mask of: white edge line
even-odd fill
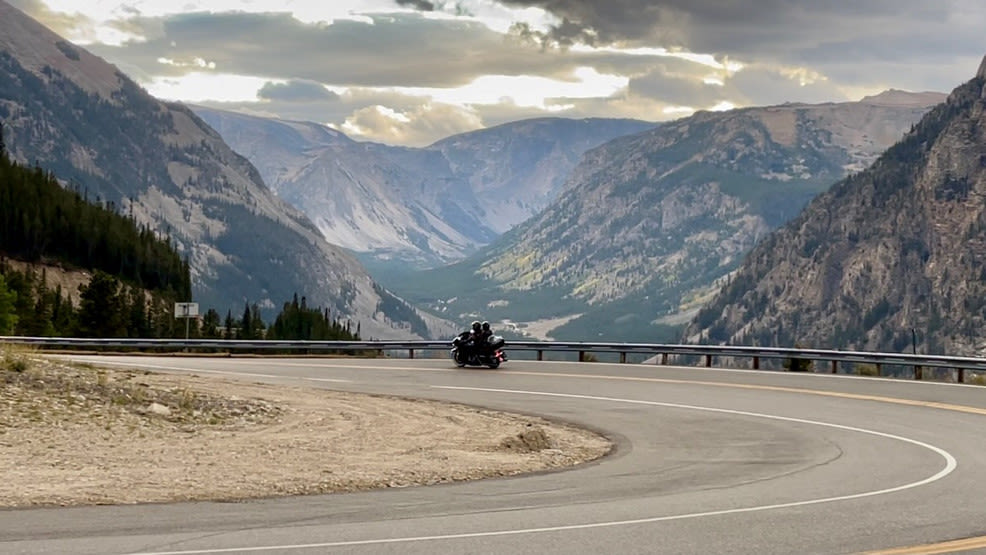
[[[242,553],[272,550],[295,550],[370,545],[377,545],[429,541],[516,535],[600,528],[662,522],[773,510],[866,498],[898,492],[923,486],[938,481],[952,473],[957,467],[957,461],[950,453],[938,447],[913,439],[868,429],[804,419],[727,409],[651,401],[571,394],[501,389],[446,386],[431,386],[437,389],[460,390],[570,398],[666,407],[754,417],[826,427],[871,435],[904,442],[930,450],[945,459],[945,466],[937,473],[922,480],[890,488],[840,496],[768,505],[627,520],[534,528],[455,534],[302,544],[157,552],[133,553],[129,555],[205,555],[237,552]]]

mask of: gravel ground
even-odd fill
[[[263,384],[199,376],[149,373],[145,371],[95,368],[46,360],[27,351],[0,351],[0,467],[5,471],[0,487],[0,507],[64,506],[205,500],[229,500],[414,486],[511,475],[573,466],[602,457],[613,448],[610,441],[594,432],[538,418],[440,402]]]

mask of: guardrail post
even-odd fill
[[[581,351],[580,349],[578,358],[579,362],[584,362],[585,360],[585,351]]]
[[[668,365],[668,357],[669,357],[668,353],[662,353],[661,356],[661,365]]]
[[[543,359],[543,350],[537,350],[537,359],[538,361],[542,361]]]
[[[757,370],[761,369],[760,368],[760,357],[758,356],[753,356],[752,361],[752,369]]]
[[[876,368],[876,376],[878,377],[882,376],[882,363],[878,362],[875,364]]]
[[[958,368],[957,371],[957,382],[960,383],[964,383],[965,369],[963,368]]]
[[[833,359],[831,362],[831,373],[833,374],[837,374],[838,372],[838,361]]]
[[[923,367],[920,365],[915,365],[914,368],[914,379],[917,380],[922,380],[923,378]]]
[[[409,357],[410,359],[414,359],[414,349],[412,348],[410,349],[409,350]]]
[[[621,364],[625,364],[626,362],[626,354],[625,352],[621,352],[620,355],[620,362]]]
[[[712,365],[712,355],[708,354],[710,355],[706,355],[705,366],[707,367],[711,367]]]

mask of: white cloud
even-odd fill
[[[981,58],[979,21],[986,8],[973,0],[943,0],[934,6],[914,0],[886,0],[842,5],[784,0],[763,5],[700,0],[452,0],[88,0],[9,0],[68,38],[117,65],[154,95],[169,100],[228,103],[241,110],[328,123],[359,138],[418,144],[442,138],[445,134],[548,113],[572,117],[635,117],[652,121],[667,120],[703,110],[797,102],[820,102],[856,99],[890,88],[947,91],[973,74]],[[512,26],[520,22],[532,33],[567,35],[575,41],[568,48],[543,48]]]
[[[511,8],[493,0],[463,0],[450,7],[453,11],[418,12],[409,7],[401,7],[393,0],[192,0],[181,2],[167,0],[139,0],[123,2],[102,0],[90,1],[81,9],[78,0],[41,0],[51,11],[73,15],[84,15],[94,23],[92,28],[77,29],[72,39],[81,44],[100,43],[110,45],[121,45],[128,41],[141,41],[144,37],[122,30],[115,23],[137,16],[148,18],[164,17],[193,12],[219,13],[230,12],[255,13],[288,13],[302,23],[331,24],[339,19],[374,24],[373,14],[417,13],[429,19],[466,19],[480,22],[496,32],[506,33],[512,24],[521,21],[538,30],[546,30],[559,22],[557,18],[541,8]]]
[[[582,67],[575,70],[572,79],[564,80],[528,75],[516,76],[494,75],[482,76],[461,87],[453,88],[416,88],[395,87],[390,90],[403,94],[426,97],[448,104],[479,105],[507,103],[523,107],[535,107],[548,109],[550,98],[581,98],[608,97],[626,88],[629,82],[627,77],[618,75],[602,74],[590,67]]]
[[[425,103],[400,112],[381,105],[368,106],[352,113],[342,125],[329,125],[359,139],[395,144],[418,146],[424,146],[447,136],[482,128],[483,124],[478,114],[471,110],[455,106],[433,103]]]
[[[188,102],[203,102],[207,101],[232,102],[258,101],[258,92],[265,84],[272,83],[282,84],[286,82],[257,77],[225,74],[194,72],[185,75],[179,78],[154,78],[151,82],[143,84],[149,93],[156,97],[167,100],[178,100]]]

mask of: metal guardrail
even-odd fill
[[[964,383],[966,371],[986,372],[986,358],[898,353],[739,346],[629,343],[509,341],[505,349],[509,351],[532,351],[537,353],[537,360],[543,360],[545,352],[577,352],[579,361],[588,361],[587,353],[617,353],[621,363],[625,363],[628,354],[643,354],[660,359],[660,364],[668,364],[671,356],[702,357],[705,367],[711,367],[715,357],[751,359],[753,369],[759,369],[761,359],[809,360],[815,362],[828,362],[830,373],[838,373],[839,363],[875,365],[877,375],[881,374],[883,365],[897,365],[913,367],[914,379],[922,379],[923,368],[940,368],[957,370],[957,382]],[[137,339],[36,337],[0,336],[0,343],[25,345],[48,349],[98,350],[103,351],[114,349],[167,351],[208,350],[223,352],[281,352],[304,353],[385,351],[406,350],[413,359],[416,351],[446,350],[450,348],[450,341],[417,340],[337,341],[186,339]]]

